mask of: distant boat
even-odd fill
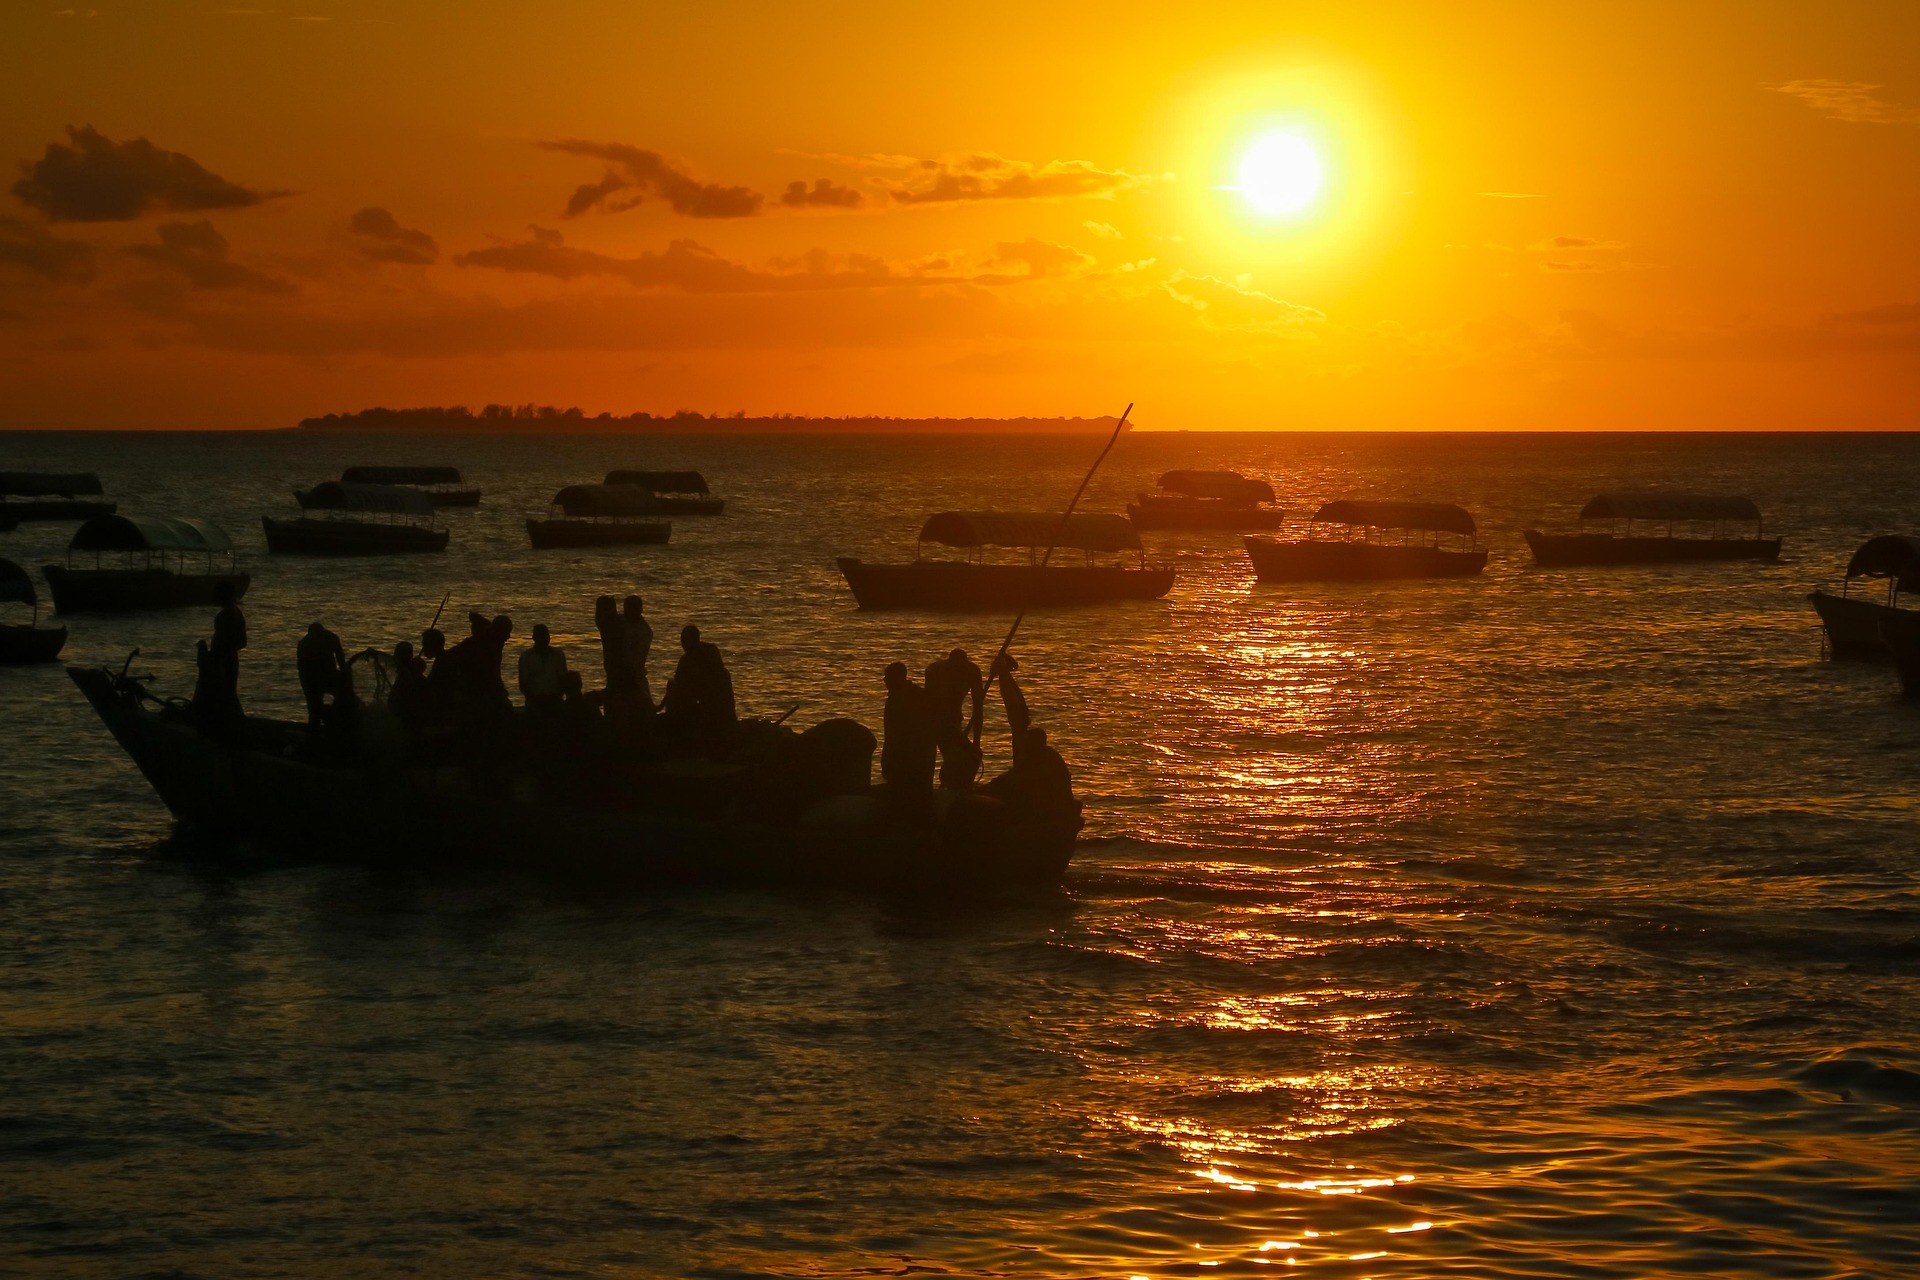
[[[1172,567],[1147,565],[1136,527],[1124,517],[1110,514],[1075,515],[1063,522],[1059,513],[942,512],[929,518],[920,531],[916,560],[903,564],[873,564],[845,556],[836,560],[861,609],[913,608],[945,611],[1006,610],[1164,597],[1175,579]],[[1026,549],[1029,563],[987,563],[978,557],[990,547]],[[1080,564],[1037,563],[1036,551],[1049,545],[1082,553]],[[927,542],[969,550],[968,560],[924,559],[921,555]],[[1138,553],[1137,565],[1094,562],[1095,554]]]
[[[1279,528],[1284,512],[1270,505],[1276,497],[1269,483],[1244,477],[1234,472],[1175,470],[1161,476],[1157,484],[1163,493],[1139,493],[1127,509],[1130,520],[1142,530],[1235,530]]]
[[[134,518],[115,514],[94,517],[80,526],[69,542],[67,564],[42,566],[56,609],[61,613],[163,609],[216,604],[222,584],[231,586],[236,596],[244,596],[250,584],[250,575],[235,568],[232,539],[218,526],[198,518]],[[75,566],[75,553],[93,553],[93,567]],[[115,566],[102,563],[108,553],[119,557]],[[225,556],[224,566],[215,558]]]
[[[25,624],[0,622],[0,665],[21,665],[52,661],[56,659],[68,636],[67,627],[43,628],[38,627],[38,599],[32,578],[24,568],[10,560],[0,559],[0,603],[18,603],[27,605],[32,611],[31,621]]]
[[[608,472],[603,483],[607,486],[632,486],[648,492],[654,505],[648,514],[716,516],[723,513],[726,501],[709,497],[709,488],[701,473],[694,471],[617,470]]]
[[[104,491],[100,479],[95,473],[56,473],[0,472],[0,529],[10,529],[25,521],[82,520],[98,515],[111,514],[117,509],[113,502],[80,500],[89,495],[101,495]]]
[[[557,492],[551,503],[564,513],[565,519],[526,520],[526,526],[533,548],[542,549],[666,543],[670,538],[672,523],[638,518],[656,513],[652,493],[638,485],[572,485]]]
[[[445,551],[450,532],[433,527],[434,508],[428,496],[417,488],[330,480],[314,487],[302,505],[306,508],[346,513],[336,518],[282,520],[261,518],[270,553],[347,556]],[[386,520],[362,519],[353,517],[386,515]]]
[[[450,466],[353,466],[345,469],[340,478],[343,483],[401,486],[420,489],[434,507],[473,507],[480,504],[481,490],[461,487],[462,477],[458,469]],[[314,490],[296,491],[295,496],[302,509],[309,509]]]
[[[1553,535],[1527,530],[1523,535],[1540,567],[1666,563],[1719,560],[1778,559],[1782,540],[1764,538],[1762,516],[1755,502],[1745,497],[1654,492],[1628,492],[1597,495],[1581,510],[1579,533]],[[1724,525],[1753,524],[1753,537],[1725,537]],[[1585,526],[1589,520],[1624,523],[1624,530],[1615,527],[1589,532]],[[1666,526],[1662,533],[1634,532],[1635,522]]]
[[[1906,635],[1920,611],[1899,608],[1900,594],[1920,591],[1920,537],[1891,535],[1872,538],[1859,547],[1849,561],[1840,595],[1817,589],[1809,597],[1824,627],[1830,652],[1835,658],[1866,658],[1885,659],[1893,655],[1889,634]],[[1856,580],[1885,579],[1887,587],[1884,603],[1850,595]]]
[[[1323,505],[1311,519],[1304,537],[1290,540],[1250,536],[1243,540],[1260,582],[1334,581],[1466,576],[1482,572],[1488,553],[1478,548],[1475,519],[1460,506],[1434,503],[1341,500]]]

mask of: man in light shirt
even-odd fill
[[[532,631],[532,646],[520,655],[518,667],[519,687],[526,707],[541,714],[547,714],[559,707],[568,666],[564,650],[551,644],[549,628],[544,624],[536,624]]]

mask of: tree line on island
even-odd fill
[[[302,419],[299,429],[382,431],[403,430],[611,432],[646,431],[769,433],[774,432],[1091,432],[1113,428],[1114,417],[924,418],[869,416],[826,417],[786,414],[750,416],[744,411],[713,415],[683,408],[668,416],[642,412],[620,415],[604,412],[590,416],[578,407],[488,404],[477,412],[460,405],[394,409],[379,407]]]

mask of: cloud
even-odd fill
[[[1038,278],[1076,273],[1093,266],[1093,258],[1075,249],[1036,238],[1030,238],[1021,242],[1004,242],[997,245],[990,264],[997,267],[1012,266],[1024,267],[1027,278]]]
[[[1316,309],[1278,299],[1254,289],[1246,276],[1230,282],[1207,276],[1193,276],[1184,271],[1176,271],[1163,285],[1165,292],[1176,301],[1198,312],[1209,326],[1273,332],[1323,323],[1327,317]]]
[[[1117,239],[1123,238],[1122,233],[1110,224],[1091,220],[1082,222],[1082,227],[1091,233],[1104,238]]]
[[[1539,193],[1508,192],[1502,191],[1485,191],[1476,193],[1479,197],[1498,199],[1539,199],[1546,197]]]
[[[1654,268],[1654,264],[1613,260],[1576,259],[1572,260],[1549,260],[1541,264],[1541,270],[1549,273],[1568,274],[1589,274],[1649,270]]]
[[[630,198],[605,207],[610,213],[641,204],[648,195],[665,200],[675,213],[694,218],[731,218],[752,216],[760,211],[764,199],[758,194],[744,187],[702,183],[656,152],[616,143],[597,143],[575,139],[536,142],[541,149],[598,159],[610,166],[599,183],[580,186],[569,200],[565,215],[574,218],[606,203],[608,197],[622,191],[634,192]]]
[[[412,265],[428,265],[437,260],[438,246],[428,233],[402,227],[389,211],[381,207],[367,207],[356,212],[349,221],[349,229],[356,238],[356,245],[365,256],[380,261]]]
[[[1589,237],[1557,235],[1528,247],[1533,252],[1609,252],[1623,250],[1630,247],[1627,243],[1613,240],[1601,240]]]
[[[776,271],[760,270],[726,259],[691,239],[675,239],[663,251],[650,251],[628,259],[567,245],[559,231],[533,226],[528,239],[460,254],[453,259],[456,264],[570,280],[590,276],[618,279],[639,289],[660,289],[703,294],[789,292],[955,282],[958,278],[899,273],[877,258],[861,255],[836,256],[819,249],[799,258],[775,261]]]
[[[1882,85],[1821,79],[1806,79],[1764,86],[1769,90],[1795,97],[1819,114],[1847,122],[1882,124],[1920,124],[1920,109],[1883,102],[1875,95]]]
[[[1152,181],[1148,176],[1103,170],[1083,160],[1052,161],[1041,164],[1007,159],[987,152],[912,162],[905,173],[888,187],[893,200],[905,205],[1004,199],[1058,199],[1087,196],[1105,197]],[[873,157],[875,161],[899,161],[899,157]],[[902,167],[896,164],[877,167]]]
[[[119,144],[88,127],[68,128],[70,144],[50,143],[40,161],[23,165],[24,177],[11,188],[21,200],[54,221],[126,221],[150,211],[191,212],[248,207],[287,193],[254,191],[223,179],[182,153],[163,151],[143,137]]]
[[[0,264],[16,267],[57,283],[84,283],[93,277],[95,247],[85,242],[58,238],[35,223],[8,217],[0,217]]]
[[[130,245],[126,252],[146,261],[178,273],[194,288],[210,290],[241,290],[265,294],[286,295],[296,291],[292,283],[229,260],[229,242],[206,219],[194,223],[177,222],[160,224],[157,229],[159,243]]]
[[[857,189],[835,184],[831,179],[821,178],[816,180],[810,190],[805,182],[798,180],[790,182],[779,202],[784,206],[795,208],[817,207],[846,208],[859,207],[865,199]]]

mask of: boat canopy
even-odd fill
[[[709,493],[709,488],[701,473],[694,471],[667,471],[618,470],[607,473],[604,482],[605,486],[636,486],[651,493]]]
[[[418,489],[393,485],[339,481],[327,481],[315,486],[304,504],[315,509],[384,513],[431,517],[434,511],[430,497]]]
[[[1340,500],[1323,505],[1312,517],[1312,522],[1329,522],[1389,529],[1412,529],[1454,533],[1469,537],[1475,536],[1476,525],[1472,516],[1464,509],[1452,504],[1393,501]]]
[[[942,512],[929,517],[919,534],[919,539],[957,547],[1044,547],[1052,545],[1092,552],[1109,552],[1141,549],[1138,529],[1124,516],[1109,514],[1072,515],[1063,525],[1060,513]]]
[[[161,518],[139,519],[118,515],[101,515],[90,518],[79,526],[68,545],[70,551],[93,551],[222,553],[232,551],[232,541],[228,534],[216,525],[198,518]]]
[[[457,468],[450,466],[354,466],[344,470],[341,477],[342,482],[364,484],[421,486],[460,484],[462,475]]]
[[[1858,548],[1849,562],[1846,573],[1846,578],[1872,577],[1895,578],[1900,592],[1920,592],[1920,537],[1901,535],[1887,535],[1871,539]]]
[[[1623,492],[1597,495],[1580,512],[1580,519],[1617,519],[1671,521],[1761,521],[1761,513],[1753,500],[1742,497],[1670,492]]]
[[[0,602],[17,602],[37,607],[37,595],[32,577],[23,567],[10,560],[0,558]]]
[[[553,505],[560,507],[568,517],[636,516],[656,513],[652,492],[643,487],[630,484],[583,484],[565,487],[554,496]]]
[[[56,473],[0,472],[0,495],[27,497],[101,495],[104,491],[99,477],[93,473]]]
[[[1161,489],[1195,498],[1216,499],[1239,505],[1252,505],[1276,501],[1276,494],[1267,482],[1247,478],[1231,471],[1206,471],[1176,470],[1163,474],[1157,483]]]

